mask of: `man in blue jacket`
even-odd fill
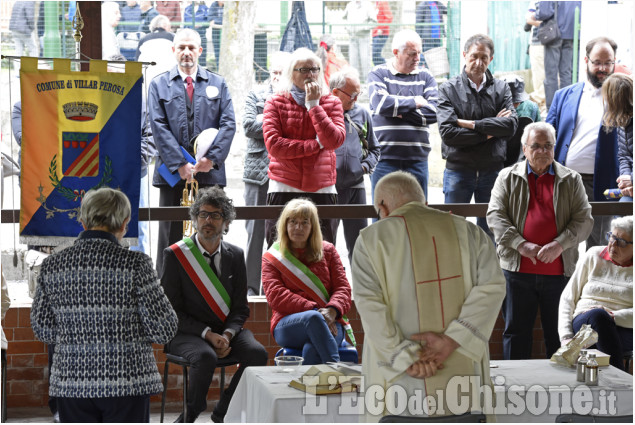
[[[236,128],[232,101],[227,85],[222,77],[207,70],[197,64],[197,60],[202,51],[200,36],[194,29],[183,29],[175,35],[173,49],[177,63],[173,69],[157,76],[150,84],[148,98],[151,128],[158,151],[158,156],[153,179],[153,185],[160,188],[160,206],[179,206],[185,181],[196,177],[200,187],[218,185],[222,187],[226,185],[224,162],[229,152]],[[157,270],[161,276],[163,265],[163,249],[183,238],[181,222],[161,222],[159,226],[157,265]],[[196,139],[203,130],[214,128],[218,131],[213,143],[204,156],[194,165],[188,162],[182,152],[181,146],[194,157],[193,145]],[[172,174],[177,172],[182,180],[172,188],[158,172],[163,163]]]
[[[601,93],[601,87],[606,78],[614,72],[615,56],[617,45],[613,40],[605,37],[599,37],[587,42],[586,49],[587,81],[572,85],[556,92],[546,122],[553,125],[557,132],[557,142],[555,148],[555,159],[560,163],[580,173],[590,202],[604,200],[603,193],[605,189],[617,187],[616,180],[618,175],[616,131],[606,132],[602,124],[604,109]],[[604,244],[604,235],[610,228],[610,216],[595,217],[594,227],[587,241],[587,248]]]
[[[540,1],[535,16],[536,20],[543,22],[556,16],[559,29],[562,37],[545,46],[544,55],[545,80],[544,82],[546,102],[547,109],[549,109],[555,93],[558,89],[569,86],[572,82],[573,50],[573,44],[575,25],[575,8],[581,8],[581,1]]]

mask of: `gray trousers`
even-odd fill
[[[344,235],[348,252],[349,261],[352,265],[352,257],[355,244],[361,230],[368,226],[368,221],[365,217],[358,219],[335,219],[331,220],[332,228],[333,229],[332,233],[336,238],[340,221],[343,222]],[[338,193],[338,205],[349,205],[366,204],[366,192],[364,188],[345,188],[337,186],[336,188]]]
[[[245,225],[248,236],[246,252],[246,262],[247,284],[257,296],[261,294],[261,269],[263,250],[265,235],[265,220],[246,220]],[[244,197],[246,206],[266,205],[269,182],[268,181],[261,185],[245,182]]]
[[[594,216],[594,224],[591,233],[586,241],[586,247],[587,251],[592,246],[607,245],[606,232],[611,231],[610,224],[613,218],[612,216]],[[603,200],[594,200],[593,191],[593,175],[584,174],[582,177],[584,186],[589,202],[601,201]]]
[[[555,93],[559,89],[566,87],[572,84],[573,48],[573,40],[563,40],[561,39],[545,47],[544,52],[544,59],[545,77],[544,86],[546,101],[546,107],[549,109]]]

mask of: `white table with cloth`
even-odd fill
[[[553,423],[559,414],[569,413],[607,415],[633,415],[633,377],[611,366],[600,368],[598,387],[587,387],[576,381],[575,369],[568,369],[545,360],[516,360],[512,361],[492,361],[490,373],[496,395],[496,402],[493,407],[498,422],[544,422]],[[308,394],[287,385],[293,379],[297,379],[311,366],[301,366],[294,372],[284,372],[282,367],[251,367],[246,369],[232,399],[224,422],[306,423],[311,422],[347,423],[359,421],[359,413],[370,398],[366,392],[366,400],[354,393],[316,396]],[[461,392],[465,387],[457,387],[452,390]]]

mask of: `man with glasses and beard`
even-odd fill
[[[615,187],[618,174],[616,131],[607,132],[602,123],[604,108],[601,89],[603,83],[614,71],[617,44],[612,39],[605,37],[597,37],[587,43],[585,61],[587,68],[587,81],[577,83],[556,92],[546,120],[549,124],[553,125],[557,133],[557,140],[555,148],[555,160],[581,174],[589,202],[604,200],[603,193],[606,189]],[[610,229],[610,216],[596,217],[591,234],[587,240],[587,248],[605,244],[604,236]]]
[[[264,366],[267,362],[267,351],[254,337],[251,331],[242,328],[250,313],[247,298],[247,285],[245,261],[242,249],[221,240],[236,215],[232,200],[217,186],[201,189],[189,212],[197,233],[170,246],[163,253],[165,270],[160,282],[178,317],[178,331],[167,347],[167,352],[186,358],[192,365],[189,371],[189,381],[186,417],[179,417],[176,422],[193,422],[207,407],[207,395],[218,360],[229,356],[240,364],[227,389],[221,388],[221,397],[211,416],[213,422],[223,422],[230,401],[245,368],[249,366]]]

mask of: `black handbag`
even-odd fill
[[[547,46],[560,39],[561,39],[561,33],[558,26],[557,19],[557,10],[558,8],[556,3],[554,15],[551,19],[544,21],[538,29],[537,33],[537,37],[541,44]]]

